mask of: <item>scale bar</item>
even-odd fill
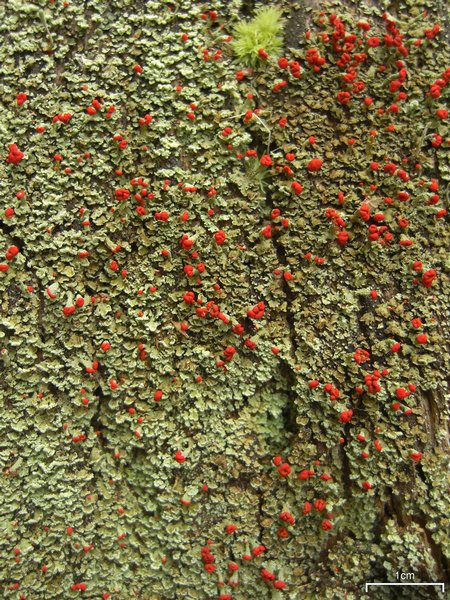
[[[445,592],[445,583],[391,583],[372,582],[364,584],[366,585],[365,591],[368,592],[369,590],[369,586],[440,586],[442,592]]]

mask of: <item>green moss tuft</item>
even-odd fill
[[[251,21],[238,23],[234,31],[234,38],[232,42],[232,46],[238,58],[250,66],[255,66],[258,62],[262,60],[258,53],[261,48],[270,56],[277,55],[283,43],[282,34],[283,23],[281,11],[274,7],[267,7],[259,10]]]

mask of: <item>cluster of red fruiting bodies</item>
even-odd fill
[[[364,21],[357,23],[363,37],[347,33],[343,22],[334,14],[329,17],[333,32],[320,34],[321,39],[337,57],[336,67],[342,70],[342,88],[336,95],[336,103],[347,111],[351,102],[359,100],[368,111],[373,104],[373,97],[366,95],[366,84],[361,78],[361,69],[371,53],[381,46],[395,49],[401,57],[395,62],[396,74],[389,84],[389,91],[393,96],[389,107],[378,109],[378,114],[397,115],[407,98],[408,69],[404,59],[410,54],[403,35],[394,22],[385,15],[386,33],[383,38],[368,35],[371,26]],[[221,312],[219,304],[212,300],[205,303],[201,296],[193,291],[186,291],[181,299],[186,306],[195,307],[196,317],[218,319],[228,325],[234,335],[241,337],[249,327],[246,318],[255,321],[268,318],[265,302],[260,300],[241,317],[242,323],[232,323],[232,319]],[[287,177],[294,197],[302,195],[303,187],[291,164],[296,160],[295,152],[287,152],[281,165],[269,152],[260,156],[251,148],[237,155],[244,159],[257,158],[261,169],[271,169]],[[369,201],[364,201],[357,210],[360,220],[367,224],[367,240],[384,245],[392,241],[394,234],[385,223],[387,216],[380,210],[374,212]],[[133,178],[130,183],[131,190],[126,187],[115,188],[115,199],[121,203],[133,199],[136,203],[136,215],[146,217],[154,194],[148,190],[149,184],[141,178]],[[369,188],[375,192],[382,178],[404,185],[414,180],[414,173],[407,171],[387,158],[384,165],[376,161],[368,161],[367,169],[375,179]],[[188,234],[183,234],[178,242],[182,258],[192,262],[183,265],[183,272],[189,280],[204,273],[207,268],[194,248],[196,241]],[[346,220],[335,208],[326,208],[324,217],[334,224],[336,243],[343,248],[350,240]],[[355,388],[356,394],[378,394],[381,389],[379,380],[390,373],[385,369],[381,371],[375,369],[364,375],[364,384]],[[272,222],[261,231],[262,238],[269,239],[280,230],[278,223],[287,230],[290,221],[276,207],[271,214]],[[426,94],[433,100],[439,99],[450,80],[450,69],[446,69],[430,86]],[[414,261],[412,270],[423,275],[413,282],[430,289],[438,274],[433,268],[423,271],[422,261]],[[319,73],[327,61],[316,48],[309,48],[303,58],[313,73]],[[101,114],[108,120],[115,110],[114,106],[104,107],[102,98],[94,98],[84,112],[91,117]],[[301,62],[283,57],[278,60],[278,67],[295,80],[301,77]],[[436,206],[441,200],[438,181],[432,178],[429,182],[422,179],[417,184],[426,185],[431,194],[425,202],[425,206]],[[396,387],[392,410],[398,411],[402,404],[417,388],[409,382],[406,387]],[[321,513],[326,510],[326,502],[322,497],[304,501],[302,515]],[[283,540],[291,535],[287,526],[294,527],[298,519],[286,510],[278,516],[286,524],[278,528],[277,536]],[[8,145],[6,163],[15,167],[25,159],[25,154],[14,142]],[[205,571],[212,573],[216,570],[215,557],[209,543],[200,550]],[[313,156],[303,165],[311,177],[327,168],[324,158]],[[384,197],[383,202],[388,206],[411,202],[411,192],[400,188],[394,197]],[[268,569],[262,568],[260,574],[265,583],[281,590],[287,585]],[[65,317],[75,317],[77,309],[87,309],[84,298],[78,294],[73,304],[61,308]],[[21,251],[16,245],[10,245],[5,252],[6,263],[0,263],[0,272],[5,273]],[[226,230],[219,229],[211,235],[211,241],[219,253],[229,240]],[[216,365],[225,369],[238,352],[234,346],[227,345]],[[291,475],[292,467],[278,455],[273,460],[279,476],[284,479]],[[337,420],[344,430],[352,420],[357,410],[348,408],[340,411]],[[267,549],[262,545],[243,551],[242,561],[250,561],[264,554]],[[322,389],[331,402],[340,398],[340,390],[331,383],[324,383]],[[370,351],[356,347],[353,360],[359,365],[371,360]],[[233,561],[228,564],[229,586],[237,586],[236,574],[241,566]],[[155,210],[152,216],[163,225],[174,216],[165,210]],[[320,527],[324,532],[333,529],[332,513],[324,513],[326,518],[321,518]],[[67,124],[74,116],[71,112],[54,115],[51,122]],[[316,475],[314,470],[305,468],[296,475],[299,482],[309,480]],[[109,262],[109,270],[124,277],[127,273],[116,260]],[[118,133],[112,138],[121,152],[128,147],[128,141]],[[228,149],[232,151],[232,127],[224,127],[220,134],[228,142]],[[196,119],[197,103],[190,103],[186,118],[193,123]],[[149,126],[154,118],[149,113],[138,119],[139,127]],[[247,336],[242,343],[242,349],[254,350],[258,345]],[[99,362],[94,360],[85,369],[87,376],[98,372]],[[448,118],[448,110],[438,107],[434,113],[441,122]],[[244,124],[250,123],[259,113],[257,109],[245,112]],[[400,215],[396,221],[400,232],[407,229],[409,221]],[[197,192],[197,187],[178,182],[178,187],[185,193]],[[424,36],[431,41],[439,32],[439,26],[424,31]],[[445,140],[435,131],[431,145],[438,149]],[[174,453],[174,460],[181,465],[187,460],[181,449]],[[21,91],[16,98],[17,107],[23,106],[29,96]],[[283,80],[274,84],[273,91],[279,92],[290,84]],[[204,51],[204,60],[220,60],[223,52],[217,51],[212,58]],[[140,361],[147,359],[144,344],[138,344]],[[425,333],[415,336],[420,346],[429,342]],[[312,394],[321,384],[315,378],[308,383]],[[409,457],[418,463],[422,457],[422,452],[411,451]],[[404,248],[413,245],[413,240],[401,238],[398,243]],[[10,220],[16,215],[13,207],[5,209],[5,217]],[[72,591],[88,589],[84,582],[71,585]],[[360,485],[365,492],[371,490],[374,484],[363,480]],[[157,389],[153,396],[155,402],[160,402],[164,391]],[[72,437],[73,442],[83,442],[87,436],[83,433]],[[57,300],[59,296],[48,287],[46,293],[51,300]],[[227,525],[225,532],[229,536],[236,532],[236,525]],[[415,330],[424,325],[419,317],[411,322]],[[282,117],[277,121],[280,127],[288,127],[288,118]],[[444,207],[434,214],[438,220],[448,213]],[[270,58],[262,47],[258,54],[264,62]],[[324,482],[332,480],[332,476],[325,472],[318,476]],[[113,377],[109,381],[111,390],[117,389],[119,383]],[[397,342],[390,347],[393,353],[400,352],[401,344]],[[99,347],[104,352],[110,351],[111,345],[106,341]],[[235,78],[240,81],[250,72],[238,71]],[[344,193],[339,191],[338,201],[341,208],[345,202]],[[282,276],[286,282],[295,278],[288,270]],[[142,65],[135,65],[132,70],[138,75],[144,71]],[[87,407],[90,402],[82,389],[82,404]],[[372,443],[379,453],[383,447],[376,438]],[[358,434],[355,439],[361,444],[367,441],[363,434]],[[359,455],[366,460],[370,455],[366,447]],[[87,258],[90,251],[79,251],[79,259]],[[219,594],[220,600],[231,600],[231,594]],[[209,20],[216,21],[217,12],[209,11]],[[190,219],[186,210],[181,217],[183,224]],[[165,179],[162,191],[167,191],[171,182]],[[207,197],[214,196],[218,192],[211,186]],[[22,201],[26,192],[16,192],[17,199]],[[395,124],[389,124],[387,132],[395,132]],[[54,160],[59,164],[63,157],[55,153]],[[45,127],[38,125],[36,132],[45,133]],[[339,442],[348,444],[349,434],[346,438],[341,437]],[[160,255],[168,258],[169,252],[164,248]],[[316,141],[312,135],[308,142],[313,147]],[[115,172],[119,178],[124,174],[118,167]],[[368,136],[375,138],[378,132],[371,130]],[[188,34],[182,34],[183,43],[188,41]],[[378,295],[374,289],[370,296],[375,300]],[[128,413],[134,415],[136,410],[129,406]],[[316,256],[315,261],[323,264],[324,259]],[[386,71],[386,65],[379,65],[379,71]],[[181,328],[185,332],[189,325],[182,323]],[[410,414],[412,410],[406,407],[403,414]],[[419,46],[422,39],[417,39],[413,46]],[[278,355],[279,349],[274,347],[271,352]],[[349,148],[356,140],[348,139]],[[117,246],[111,252],[119,252],[121,248]],[[208,215],[214,215],[214,210],[209,208]],[[89,221],[85,220],[82,225],[89,226]],[[311,259],[311,252],[304,256]],[[109,598],[106,591],[102,598]],[[275,275],[281,275],[279,268]],[[137,417],[139,424],[143,417]]]

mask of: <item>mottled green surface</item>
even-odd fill
[[[367,4],[327,5],[277,2],[286,19],[284,57],[301,62],[301,78],[294,78],[270,57],[249,74],[223,39],[254,10],[250,3],[216,1],[212,6],[185,0],[172,5],[161,1],[26,2],[11,0],[0,4],[0,155],[0,261],[10,267],[0,274],[1,462],[0,582],[2,598],[37,600],[96,598],[157,600],[217,598],[221,592],[239,600],[266,598],[438,598],[432,590],[364,593],[364,581],[394,581],[396,571],[415,572],[416,581],[449,581],[448,493],[449,253],[448,214],[436,219],[436,212],[449,207],[448,124],[434,113],[448,104],[449,83],[438,100],[424,95],[449,64],[443,9],[439,3],[399,5],[396,17],[410,55],[404,59],[394,47],[370,48],[357,78],[367,86],[344,107],[335,100],[345,71],[334,65],[338,57],[317,33],[333,31],[327,15],[335,11],[348,32],[363,38],[356,22],[367,19],[373,25],[368,35],[385,36],[382,9]],[[364,201],[384,216],[393,240],[385,245],[367,240],[367,225],[357,211]],[[182,298],[191,289],[203,302],[214,301],[229,321],[200,316]],[[398,94],[388,91],[402,58],[408,73],[398,114],[384,113]],[[132,179],[142,177],[154,195],[144,216],[137,215]],[[334,208],[346,222],[349,243],[340,246],[326,209]],[[411,265],[418,260],[438,274],[431,287],[424,287]],[[363,376],[386,367],[379,394],[368,394]],[[212,575],[204,571],[200,551],[209,538],[217,569]],[[315,47],[327,61],[318,73],[305,62],[306,49]],[[264,567],[286,582],[285,591],[276,591],[259,576]],[[410,174],[409,182],[383,172],[385,157]],[[271,459],[279,455],[292,466],[290,476],[281,478]],[[19,164],[7,164],[8,146],[15,143],[26,156]],[[326,510],[303,515],[304,501],[326,500]],[[418,387],[395,412],[396,388]],[[228,561],[239,563],[239,585],[228,586]],[[428,206],[430,178],[439,181],[439,203]],[[249,319],[246,312],[263,300],[266,310],[261,320]],[[359,366],[352,357],[357,347],[369,350],[371,359]],[[206,270],[188,278],[182,268],[201,261]],[[266,553],[247,562],[240,557],[262,543]],[[195,260],[179,244],[184,234],[194,241]],[[62,310],[83,296],[85,305],[66,318]],[[305,167],[312,157],[324,160],[319,173],[309,173]],[[104,107],[91,117],[85,110],[96,96]],[[237,348],[233,359],[218,367],[226,346]],[[322,388],[327,382],[341,391],[333,402]],[[438,21],[443,29],[432,41],[423,36]],[[260,233],[272,222],[280,227],[269,239]],[[296,474],[311,467],[316,475],[300,482]],[[131,190],[128,200],[116,201],[115,189]],[[2,257],[12,244],[21,251],[9,261]],[[278,517],[285,510],[297,520],[291,527]],[[62,112],[74,115],[67,124],[51,120]],[[337,418],[351,408],[353,419],[345,426]],[[273,167],[259,166],[261,155],[271,154]],[[245,112],[260,107],[259,115],[244,123]],[[334,527],[328,532],[320,527],[326,513]],[[220,60],[203,60],[206,46],[211,57],[221,48]],[[433,132],[443,136],[441,147],[432,147]],[[280,525],[290,530],[287,540],[276,536]],[[219,229],[227,234],[222,246],[213,237]],[[246,330],[241,337],[231,331],[238,321]],[[406,203],[395,199],[402,189],[411,195]],[[294,179],[304,187],[298,196],[290,187]],[[160,210],[170,213],[167,223],[154,217]],[[290,164],[293,178],[274,167]],[[15,100],[20,91],[29,97],[20,107]],[[147,113],[154,119],[147,127],[138,123]],[[187,459],[180,465],[173,456],[179,449]],[[242,343],[248,337],[258,344],[253,351]],[[94,374],[85,373],[95,359],[100,364]],[[417,344],[419,332],[428,335],[428,344]],[[424,323],[417,331],[410,322],[418,316]],[[287,86],[274,93],[273,86],[285,78]],[[223,532],[230,522],[238,527],[233,535]],[[409,220],[406,230],[397,225],[399,216]],[[403,344],[399,353],[390,352],[394,341]],[[369,168],[372,160],[381,163],[378,173]],[[271,221],[272,209],[279,208],[282,216]],[[361,101],[367,95],[375,100],[369,108]],[[286,152],[295,152],[295,161],[286,163]],[[154,402],[155,390],[163,390],[161,402]],[[245,157],[247,149],[257,150],[257,158]],[[307,384],[316,378],[321,386],[311,390]],[[128,141],[121,151],[116,133]],[[85,592],[70,587],[83,581]],[[424,452],[418,463],[409,454]]]

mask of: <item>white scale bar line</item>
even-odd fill
[[[445,584],[443,583],[390,583],[372,582],[370,583],[366,583],[366,587],[365,591],[368,592],[369,590],[369,586],[439,586],[442,588],[442,592],[445,592]]]

